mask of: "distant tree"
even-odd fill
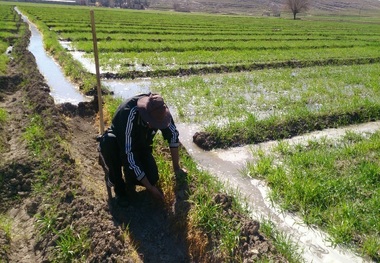
[[[301,12],[306,11],[308,10],[310,5],[309,0],[286,0],[286,6],[290,9],[293,14],[294,19],[296,19],[296,15]]]

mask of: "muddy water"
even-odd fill
[[[281,212],[268,201],[268,189],[262,181],[252,179],[242,176],[241,172],[247,162],[252,160],[252,151],[256,151],[260,148],[269,151],[278,142],[271,142],[225,150],[203,151],[192,142],[192,137],[195,132],[201,130],[196,125],[182,124],[177,124],[180,134],[181,141],[189,153],[201,168],[208,171],[226,185],[228,189],[237,190],[246,200],[254,218],[264,218],[270,220],[294,242],[298,244],[307,263],[308,262],[365,262],[363,259],[340,247],[332,247],[328,241],[328,236],[320,230],[307,227],[300,218],[293,215]],[[34,25],[30,25],[32,32],[30,50],[36,58],[38,66],[52,89],[51,94],[57,103],[66,102],[76,102],[85,100],[71,84],[66,81],[60,69],[53,60],[48,57],[43,49],[42,37]],[[380,122],[338,129],[330,129],[293,138],[287,141],[292,144],[305,142],[323,137],[335,138],[344,135],[347,129],[359,132],[371,132],[380,128]],[[149,80],[127,81],[119,81],[103,80],[101,84],[107,86],[119,97],[126,98],[139,93],[149,92],[150,84]],[[83,58],[83,54],[73,54],[73,56],[84,64],[92,73],[95,67],[89,60]],[[57,67],[57,71],[51,69]]]

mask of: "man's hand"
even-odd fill
[[[164,196],[160,189],[159,190],[156,186],[152,186],[149,190],[152,195],[157,199],[161,201],[164,201]]]
[[[173,169],[176,177],[182,177],[187,176],[187,171],[184,169],[180,167],[179,160],[179,149],[177,148],[170,148],[171,155],[172,159]]]
[[[187,172],[188,173],[186,169],[180,168],[176,169],[175,172],[174,170],[176,177],[187,176]]]
[[[152,195],[157,199],[162,201],[164,200],[164,196],[162,192],[155,186],[151,185],[149,181],[146,176],[141,180],[141,182]]]

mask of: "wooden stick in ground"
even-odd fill
[[[103,112],[102,105],[102,99],[101,86],[99,68],[99,62],[98,53],[97,42],[95,25],[94,12],[93,10],[90,10],[92,29],[93,40],[94,54],[96,71],[97,85],[97,91],[98,101],[99,113],[100,133],[101,134],[103,134],[104,130]]]
[[[102,105],[102,99],[101,86],[99,68],[99,62],[98,55],[97,42],[95,24],[94,14],[93,10],[90,10],[91,21],[92,29],[93,40],[94,52],[95,64],[96,68],[97,88],[98,104],[99,112],[100,134],[104,134],[103,110]],[[108,199],[109,203],[112,199],[112,194],[111,187],[108,186],[107,182],[109,174],[109,170],[105,163],[103,158],[102,157],[101,153],[100,152],[101,164],[105,172],[105,176],[104,178],[105,180],[108,197]]]

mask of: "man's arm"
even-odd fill
[[[185,170],[180,167],[179,160],[179,148],[180,144],[179,139],[179,133],[174,123],[173,118],[168,128],[161,130],[164,138],[166,139],[169,144],[174,172],[176,176],[177,176],[183,173],[187,173]]]
[[[135,142],[133,136],[133,131],[135,124],[134,124],[136,116],[137,111],[137,107],[133,107],[130,111],[128,115],[125,132],[125,152],[127,160],[127,162],[129,166],[134,172],[136,176],[136,178],[139,182],[145,175],[145,174],[142,168],[141,170],[141,163],[139,159],[135,157],[135,155],[133,151],[133,145]]]
[[[179,148],[177,147],[174,147],[170,148],[171,155],[173,167],[174,172],[176,176],[178,176],[184,173],[187,173],[187,171],[181,168],[179,162]]]

